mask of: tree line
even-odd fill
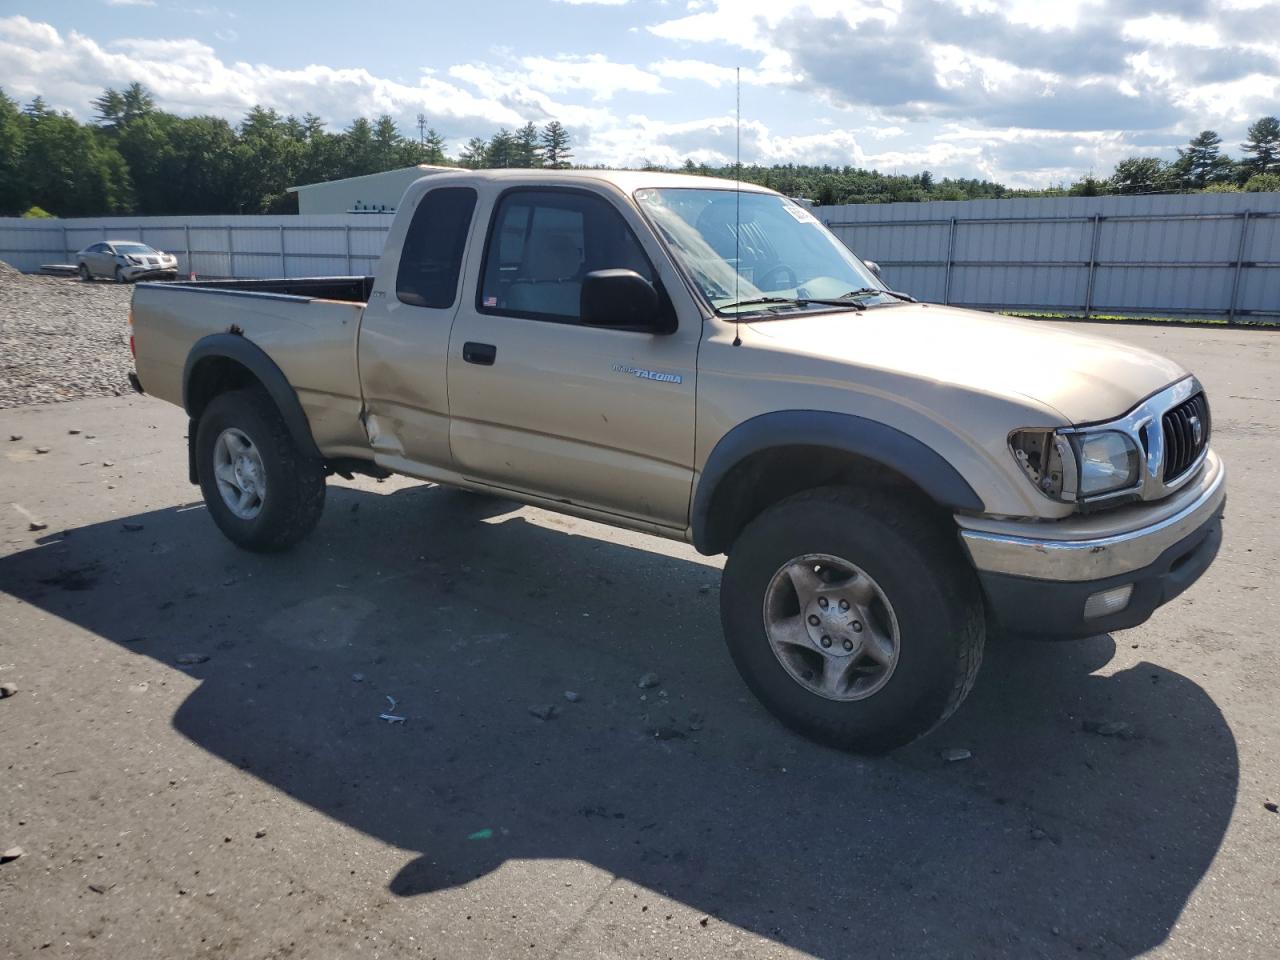
[[[499,129],[491,138],[471,137],[454,158],[447,155],[445,138],[419,114],[416,135],[403,133],[391,116],[355,119],[343,130],[332,133],[318,116],[308,113],[300,118],[255,105],[236,126],[214,115],[184,117],[158,109],[151,93],[136,82],[121,90],[109,89],[93,101],[94,119],[84,124],[69,113],[52,110],[40,96],[23,107],[0,90],[0,215],[46,216],[247,214],[296,212],[296,198],[286,187],[378,172],[422,163],[470,168],[574,166],[571,134],[559,121]],[[1109,178],[1090,176],[1045,190],[1015,190],[990,180],[935,177],[928,171],[912,174],[886,174],[849,165],[707,165],[686,161],[681,171],[716,177],[742,179],[823,204],[1166,192],[1197,190],[1280,190],[1280,120],[1267,116],[1252,124],[1238,161],[1223,154],[1221,137],[1212,131],[1200,132],[1170,163],[1153,157],[1131,157],[1121,162]]]

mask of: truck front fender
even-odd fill
[[[985,504],[965,478],[935,450],[906,433],[882,423],[857,416],[826,411],[790,410],[763,414],[739,424],[722,437],[707,458],[695,490],[691,507],[691,529],[693,545],[703,554],[719,553],[728,548],[725,532],[716,524],[717,496],[722,489],[722,482],[739,466],[758,453],[792,447],[819,448],[856,457],[888,469],[907,479],[937,504],[953,511],[982,512]],[[795,470],[803,471],[803,465],[797,464]]]
[[[188,441],[194,445],[195,427],[205,406],[218,391],[216,384],[222,381],[227,370],[237,366],[257,380],[272,398],[298,450],[304,455],[317,459],[322,458],[311,431],[310,425],[295,390],[279,367],[263,349],[242,335],[234,333],[220,333],[206,336],[195,343],[186,359],[182,379],[183,405],[192,423]],[[233,378],[230,382],[235,387],[245,385]],[[195,483],[194,466],[191,477]]]

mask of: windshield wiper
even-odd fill
[[[858,302],[841,298],[837,299],[821,298],[795,298],[766,296],[737,301],[717,307],[717,311],[721,312],[735,308],[751,306],[806,306],[812,304],[836,306],[859,311],[865,310],[866,306]]]
[[[863,287],[848,292],[842,295],[840,299],[853,298],[866,295],[886,295],[894,297],[905,302],[918,302],[914,297],[894,290],[867,287]]]

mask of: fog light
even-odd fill
[[[1092,594],[1086,601],[1083,614],[1085,619],[1095,619],[1120,612],[1128,605],[1133,591],[1133,584],[1129,583]]]

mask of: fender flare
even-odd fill
[[[849,414],[808,410],[789,410],[761,414],[734,427],[717,442],[703,467],[691,504],[691,529],[693,546],[704,554],[718,552],[711,543],[710,517],[716,494],[724,478],[746,458],[772,448],[792,446],[816,446],[849,453],[878,463],[906,477],[938,504],[956,511],[983,512],[985,504],[965,478],[943,457],[926,444],[904,432],[880,422]]]
[[[194,424],[200,411],[193,410],[193,401],[190,395],[191,378],[199,362],[212,358],[223,358],[232,360],[249,370],[264,387],[277,407],[294,442],[303,454],[315,459],[323,459],[313,437],[309,423],[295,390],[279,367],[263,349],[242,335],[228,333],[207,335],[195,343],[185,361],[182,380],[183,406]],[[194,447],[195,429],[188,432]]]

